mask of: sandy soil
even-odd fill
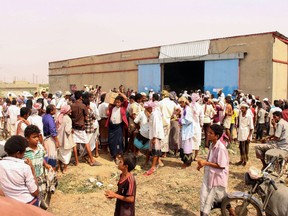
[[[197,163],[193,162],[192,166],[184,170],[179,169],[182,163],[180,159],[167,157],[163,159],[165,166],[157,170],[156,174],[148,177],[142,175],[146,169],[136,170],[133,172],[136,176],[137,184],[136,207],[136,215],[140,216],[153,215],[173,215],[178,216],[185,215],[199,215],[199,199],[200,191],[203,175],[203,170],[199,171],[196,170]],[[68,172],[59,176],[59,186],[56,192],[53,196],[48,211],[60,216],[84,215],[87,216],[94,215],[105,216],[114,215],[115,200],[109,200],[105,198],[104,191],[108,189],[116,190],[118,178],[120,173],[114,162],[111,162],[109,155],[101,154],[97,160],[104,164],[100,167],[91,167],[87,164],[81,162],[77,167],[70,166]],[[245,172],[251,166],[261,167],[260,161],[256,160],[254,148],[255,144],[250,144],[250,160],[246,167],[230,165],[229,185],[228,192],[246,189],[243,181]],[[235,143],[229,152],[230,158],[230,164],[239,161],[239,152]],[[206,150],[201,150],[199,158],[205,158],[207,154]],[[144,162],[144,156],[139,158],[138,163],[141,166]],[[219,210],[214,210],[213,215],[220,215]],[[95,184],[98,182],[104,183],[102,187]]]

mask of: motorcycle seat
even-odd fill
[[[278,159],[283,159],[287,160],[288,158],[288,151],[283,150],[279,149],[269,149],[265,154],[266,158],[270,158],[275,157]]]

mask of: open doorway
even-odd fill
[[[174,91],[178,94],[184,90],[187,90],[189,94],[192,90],[197,90],[199,89],[203,91],[204,87],[204,61],[188,61],[186,62],[182,62],[168,63],[164,64],[164,68],[163,79],[164,89],[171,90],[169,91]]]

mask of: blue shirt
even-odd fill
[[[182,126],[181,131],[181,137],[182,141],[187,140],[193,137],[194,133],[193,124],[192,110],[191,109],[187,104],[182,110],[182,114],[181,117],[180,122]]]
[[[43,128],[44,136],[51,136],[56,137],[57,135],[57,131],[55,122],[52,116],[50,115],[52,114],[45,114],[42,119],[43,124]]]

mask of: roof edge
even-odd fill
[[[102,54],[90,55],[81,57],[66,59],[65,60],[53,61],[49,62],[49,64],[52,63],[58,63],[73,60],[83,59],[84,58],[98,56],[102,56],[114,54],[129,52],[133,51],[137,51],[155,48],[161,48],[161,46],[177,45],[194,42],[206,41],[208,40],[213,41],[223,39],[237,38],[242,37],[246,37],[264,35],[270,34],[272,35],[283,39],[287,41],[288,41],[288,37],[285,36],[277,31],[270,31],[272,32],[268,32],[258,33],[248,34],[233,36],[223,37],[211,39],[198,40],[186,42],[171,44],[162,45],[158,46],[149,47],[145,48],[133,49],[126,50],[114,52],[111,52]]]
[[[162,46],[157,46],[153,47],[149,47],[145,48],[133,49],[120,51],[114,52],[105,53],[101,54],[91,55],[74,58],[71,58],[63,60],[53,61],[49,62],[49,64],[52,63],[57,63],[73,60],[77,60],[89,57],[94,57],[95,55],[95,57],[108,55],[128,52],[135,51],[139,51],[149,49],[155,48],[159,48]]]
[[[254,36],[265,35],[269,34],[273,35],[277,34],[281,35],[280,33],[276,31],[271,31],[273,32],[265,32],[259,33],[247,34],[234,36],[226,37],[214,38],[216,39],[211,39],[211,41],[223,39],[237,38],[242,37],[249,37]]]

